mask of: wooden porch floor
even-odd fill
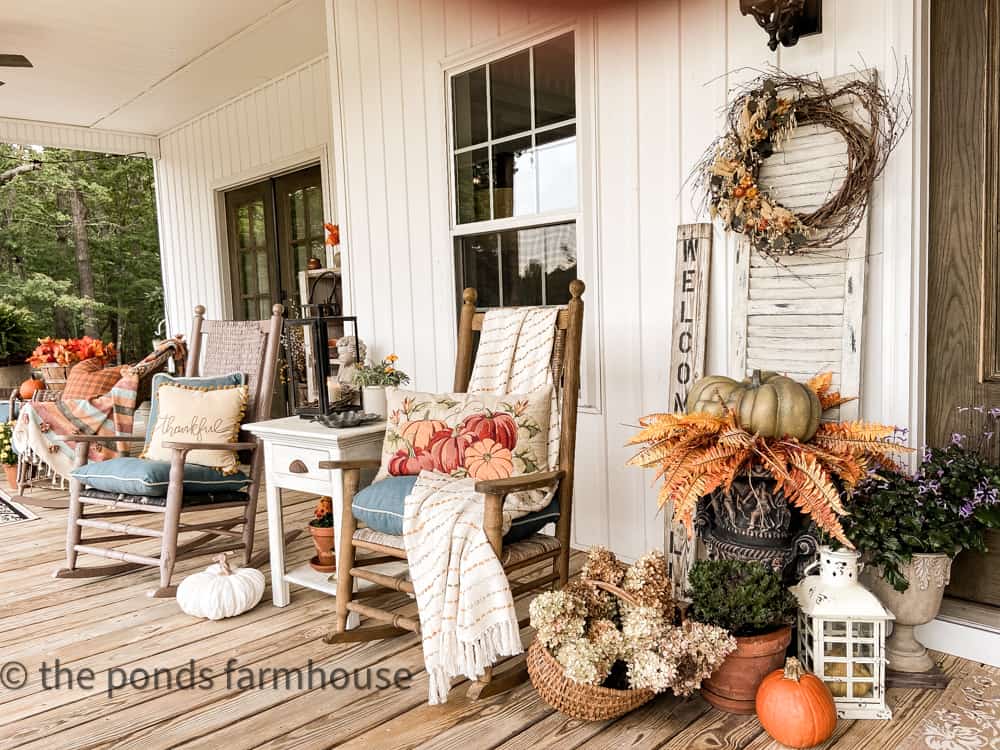
[[[261,604],[248,614],[219,622],[199,621],[182,614],[174,600],[148,599],[144,593],[157,582],[153,570],[105,579],[57,580],[49,576],[63,558],[64,511],[41,510],[39,520],[0,527],[0,662],[20,661],[27,669],[28,683],[19,690],[0,689],[0,748],[165,748],[169,747],[238,748],[484,748],[776,748],[755,719],[718,713],[699,698],[685,701],[666,696],[615,722],[581,723],[554,712],[539,700],[529,684],[482,703],[464,698],[465,685],[457,686],[448,705],[433,707],[426,705],[426,680],[418,641],[414,636],[366,644],[327,646],[320,639],[333,623],[334,601],[323,594],[293,587],[292,603],[282,610],[271,605],[269,587]],[[410,688],[321,690],[227,687],[224,671],[231,658],[242,668],[306,668],[309,661],[326,669],[408,669],[414,674]],[[898,718],[892,722],[841,722],[834,738],[823,747],[892,749],[926,713],[937,695],[913,690],[893,690],[889,693]],[[116,678],[134,670],[177,670],[193,661],[197,669],[211,669],[212,684],[190,689],[125,687],[106,694],[110,669]],[[78,674],[83,667],[95,671],[93,688],[43,689],[38,673],[43,661],[52,667],[56,661]],[[313,505],[306,500],[286,506],[286,529],[306,523]],[[307,560],[311,543],[306,537],[289,546],[290,563]],[[208,564],[203,558],[179,564],[177,581]],[[951,673],[962,673],[971,664],[946,656],[942,666]],[[266,518],[262,510],[258,523],[258,545],[266,545]],[[525,611],[527,599],[517,603]]]

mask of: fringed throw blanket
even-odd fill
[[[185,343],[178,337],[164,341],[151,354],[135,365],[123,369],[121,377],[108,393],[88,400],[74,399],[51,401],[34,401],[24,405],[13,433],[14,444],[19,453],[29,455],[47,465],[59,477],[68,477],[74,466],[76,443],[67,438],[75,434],[116,436],[132,434],[140,380],[164,369],[170,359],[177,363],[177,372],[182,372],[186,351]],[[90,444],[89,462],[106,460],[128,451],[127,443]]]
[[[523,652],[512,595],[503,567],[491,548],[483,527],[484,498],[471,478],[455,478],[427,471],[421,473],[405,503],[403,526],[404,542],[419,611],[425,664],[429,678],[429,703],[446,702],[452,677],[462,674],[475,680],[500,658]],[[555,466],[558,453],[559,409],[550,366],[557,310],[553,308],[519,308],[487,312],[468,392],[525,393],[551,386],[553,398],[550,426],[549,466]],[[544,508],[554,490],[511,494],[503,506],[503,530],[505,534],[513,519]]]

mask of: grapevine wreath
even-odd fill
[[[871,188],[903,134],[910,117],[909,97],[903,89],[888,93],[873,76],[857,76],[829,91],[818,76],[800,77],[770,70],[739,90],[727,113],[727,131],[713,142],[695,169],[695,179],[705,196],[711,216],[720,218],[726,229],[746,234],[754,250],[772,257],[833,248],[852,235],[866,215]],[[846,175],[840,187],[825,203],[809,213],[796,213],[778,203],[759,182],[761,162],[779,151],[791,132],[797,127],[811,124],[831,129],[842,136],[846,144]]]

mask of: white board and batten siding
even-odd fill
[[[349,253],[354,310],[369,329],[376,354],[395,350],[411,367],[418,389],[448,389],[454,355],[456,296],[449,209],[445,72],[454,64],[468,64],[521,43],[544,30],[578,25],[579,122],[590,122],[594,131],[581,148],[593,150],[580,166],[584,200],[580,276],[587,282],[586,315],[595,326],[587,332],[598,392],[579,419],[574,535],[576,545],[606,544],[629,559],[663,543],[663,523],[656,510],[651,476],[623,465],[631,453],[624,445],[642,414],[666,409],[674,277],[674,241],[678,224],[705,221],[684,178],[721,126],[728,88],[767,64],[829,77],[873,66],[892,85],[898,58],[921,70],[922,0],[826,0],[822,34],[775,53],[767,51],[765,34],[729,0],[656,0],[614,3],[583,19],[546,17],[536,4],[482,0],[333,0],[327,4],[331,66],[340,72],[333,82],[338,211]],[[919,145],[910,129],[875,192],[870,218],[862,409],[864,417],[907,424],[916,404],[910,377],[917,338],[911,321],[919,229]],[[711,275],[706,372],[733,375],[732,307],[737,297],[735,273],[736,240],[715,230]],[[917,84],[914,104],[919,111],[921,90]],[[831,351],[830,361],[845,355]]]
[[[160,136],[160,158],[155,162],[161,251],[168,322],[172,333],[187,333],[195,304],[205,304],[209,317],[222,317],[232,312],[222,197],[223,190],[296,168],[320,162],[327,220],[335,220],[331,155],[331,112],[328,58],[324,55],[260,86]]]

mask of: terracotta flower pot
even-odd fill
[[[894,671],[911,672],[924,672],[933,668],[934,664],[925,647],[915,638],[914,627],[933,621],[940,608],[945,588],[949,583],[952,559],[944,554],[926,554],[916,553],[908,564],[900,566],[900,571],[910,583],[905,593],[895,590],[874,567],[866,568],[862,574],[862,580],[895,617],[891,636],[886,641],[887,666]]]
[[[17,488],[17,465],[5,465],[3,467],[6,481],[9,486],[15,489]]]
[[[317,554],[310,562],[311,567],[320,572],[333,572],[337,566],[334,551],[334,528],[309,525],[309,528]]]
[[[736,714],[754,714],[757,689],[764,678],[784,664],[786,650],[791,640],[791,626],[785,626],[777,630],[762,635],[737,637],[737,650],[731,653],[709,679],[702,682],[701,693],[705,700],[717,709]]]

